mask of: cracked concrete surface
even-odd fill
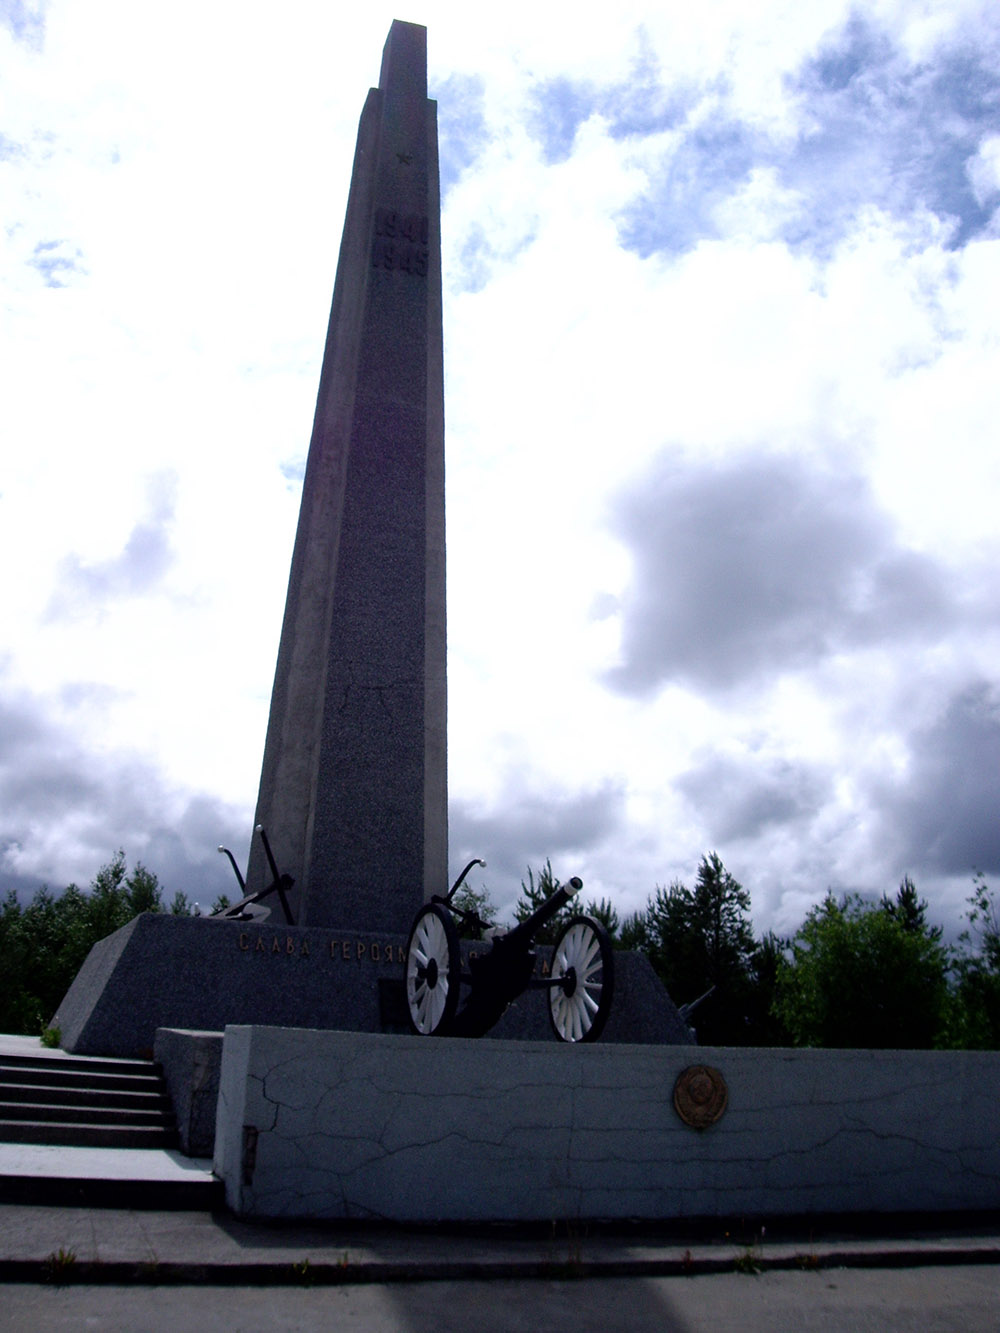
[[[227,1201],[238,1214],[260,1217],[381,1218],[395,1221],[709,1217],[748,1213],[784,1214],[989,1209],[1000,1203],[1000,1054],[974,1052],[800,1051],[631,1046],[577,1047],[486,1039],[471,1041],[266,1028],[228,1028],[225,1039],[215,1170],[226,1181]],[[703,1131],[689,1128],[673,1109],[676,1076],[695,1063],[718,1067],[729,1086],[729,1109],[718,1123]],[[244,1125],[257,1130],[256,1157],[248,1173],[243,1159]]]

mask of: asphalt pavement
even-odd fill
[[[333,1285],[457,1280],[658,1277],[680,1278],[714,1274],[751,1276],[780,1271],[814,1273],[837,1268],[874,1269],[990,1267],[1000,1280],[1000,1231],[981,1218],[941,1228],[931,1218],[899,1223],[876,1234],[861,1234],[829,1220],[811,1231],[808,1223],[756,1228],[740,1222],[660,1229],[644,1226],[607,1228],[561,1223],[546,1227],[409,1228],[371,1224],[269,1224],[239,1220],[226,1212],[45,1206],[0,1203],[0,1281],[75,1284]]]
[[[0,1204],[0,1328],[7,1330],[65,1329],[172,1330],[189,1319],[201,1330],[318,1329],[419,1331],[475,1328],[476,1333],[524,1330],[664,1330],[672,1333],[839,1330],[959,1330],[966,1333],[1000,1328],[1000,1232],[981,1219],[941,1229],[929,1219],[868,1235],[837,1228],[737,1231],[594,1227],[413,1229],[372,1225],[281,1225],[244,1222],[224,1212],[71,1207]]]

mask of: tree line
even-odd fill
[[[643,951],[677,1005],[695,1005],[690,1020],[705,1045],[1000,1049],[1000,902],[982,875],[976,874],[957,944],[945,944],[941,927],[927,923],[927,906],[907,876],[894,896],[871,900],[856,894],[828,895],[810,910],[796,932],[787,937],[753,931],[750,895],[712,851],[701,859],[692,888],[678,881],[655,889],[642,909],[621,917],[610,900],[590,901],[581,909],[603,921],[616,947]],[[166,906],[157,877],[139,862],[130,873],[121,849],[97,873],[87,892],[72,884],[58,896],[44,887],[23,907],[12,890],[0,905],[0,960],[5,974],[0,996],[0,1032],[42,1033],[93,945],[145,910],[194,915],[200,910],[180,891]],[[559,886],[548,860],[539,872],[529,869],[514,909],[514,920],[524,920]],[[454,901],[475,919],[497,921],[488,889],[463,886]],[[558,919],[538,934],[539,943],[552,942],[560,927]],[[223,896],[211,910],[228,905]]]
[[[904,877],[895,895],[872,901],[854,892],[838,897],[830,893],[810,910],[794,935],[756,934],[751,923],[749,894],[712,851],[701,859],[693,888],[678,881],[655,889],[643,909],[621,918],[608,900],[592,901],[583,909],[603,921],[617,947],[643,951],[677,1005],[696,1005],[690,1019],[702,1044],[895,1049],[1000,1049],[1000,903],[981,874],[976,874],[957,945],[944,944],[942,927],[928,924],[927,909],[910,877]],[[537,876],[530,869],[514,911],[522,921],[558,884],[548,862]]]
[[[156,875],[139,863],[129,873],[122,848],[100,869],[85,892],[72,883],[58,896],[43,886],[27,906],[22,907],[12,889],[0,905],[0,961],[5,979],[0,991],[0,1032],[34,1034],[43,1033],[94,943],[108,936],[143,911],[168,911],[175,915],[198,915],[200,909],[182,892],[177,892],[167,907]],[[226,898],[219,898],[212,910],[228,904]]]

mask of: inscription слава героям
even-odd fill
[[[362,962],[365,958],[377,963],[398,964],[404,962],[405,952],[404,946],[376,940],[342,940],[332,939],[328,944],[329,957],[336,960]],[[258,954],[304,957],[312,957],[308,939],[297,939],[292,936],[271,935],[270,944],[262,933],[254,937],[249,931],[240,931],[238,937],[238,947],[240,951]]]

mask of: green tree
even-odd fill
[[[901,882],[895,900],[883,896],[881,908],[891,917],[898,921],[902,929],[908,933],[917,934],[925,933],[937,941],[941,938],[942,928],[929,928],[926,921],[927,902],[920,900],[913,882],[907,874]]]
[[[618,943],[619,928],[620,924],[618,913],[611,900],[603,897],[599,900],[590,900],[584,909],[585,914],[592,916],[603,925],[614,943]]]
[[[0,915],[0,956],[4,961],[4,985],[0,989],[0,1029],[12,1033],[39,1033],[44,1022],[37,997],[30,983],[32,979],[32,951],[29,946],[30,928],[26,928],[24,919],[27,909],[22,909],[14,891],[10,890],[4,900]],[[51,896],[44,887],[36,896],[32,905],[35,909],[32,925],[36,930],[43,926]],[[38,955],[39,970],[44,970],[47,961],[48,931],[40,931]]]
[[[983,872],[978,872],[973,876],[974,892],[967,902],[967,918],[976,937],[975,950],[986,968],[995,973],[1000,973],[1000,902],[987,883]]]
[[[4,961],[4,985],[0,990],[0,1031],[38,1033],[49,1021],[93,945],[131,920],[141,910],[160,910],[160,891],[156,878],[139,863],[129,875],[121,848],[95,875],[88,894],[72,883],[60,896],[54,896],[46,886],[39,890],[29,904],[22,908],[11,890],[0,908],[0,956]]]
[[[756,944],[751,962],[751,976],[746,1005],[746,1044],[756,1046],[785,1046],[790,1044],[789,1034],[776,1003],[779,977],[788,943],[769,930]]]
[[[132,917],[146,911],[157,912],[162,909],[161,892],[156,875],[147,870],[141,863],[137,863],[131,875],[127,876],[124,882],[127,890],[129,911]]]
[[[955,982],[950,1031],[951,1044],[962,1049],[1000,1049],[1000,903],[981,872],[977,872],[973,881],[975,890],[967,902],[966,917],[970,926],[960,936],[960,951],[955,960]]]
[[[514,907],[514,918],[517,923],[525,921],[560,887],[560,882],[553,873],[549,858],[537,876],[529,866],[526,880],[521,881],[521,893]],[[591,899],[585,906],[575,907],[572,902],[568,906],[570,911],[583,912],[594,917],[604,925],[612,939],[616,938],[619,926],[618,914],[610,899],[602,898],[598,900]],[[538,930],[535,936],[535,942],[541,944],[553,944],[562,930],[565,918],[561,913]]]
[[[746,1044],[749,1037],[751,998],[754,981],[753,964],[756,946],[750,919],[750,894],[726,869],[715,851],[702,858],[693,890],[676,881],[667,889],[658,886],[646,910],[650,958],[675,1003],[686,1004],[702,999],[693,1019],[700,1041],[709,1044]]]
[[[548,858],[544,866],[536,877],[531,868],[527,869],[527,881],[521,880],[521,893],[514,907],[515,921],[519,923],[527,919],[560,887],[560,883],[553,873],[550,861]],[[555,942],[561,927],[557,918],[544,926],[535,934],[535,941],[540,944],[551,944]]]
[[[620,928],[617,943],[619,948],[650,954],[652,947],[652,935],[649,922],[648,905],[646,910],[634,912],[625,917]]]
[[[124,883],[127,871],[124,852],[120,848],[108,863],[99,869],[92,883],[87,905],[88,923],[95,940],[111,934],[129,919],[128,891]]]
[[[466,881],[459,887],[450,903],[461,914],[457,918],[456,923],[460,938],[478,939],[482,938],[484,930],[493,927],[497,920],[497,910],[485,885],[475,889]]]
[[[924,918],[925,904],[917,904],[906,879],[894,904],[872,903],[852,893],[837,901],[831,893],[811,911],[790,944],[790,955],[778,968],[776,1009],[794,1044],[802,1046],[923,1049],[944,1043],[948,1016],[948,952],[940,943],[940,930],[927,928]]]

